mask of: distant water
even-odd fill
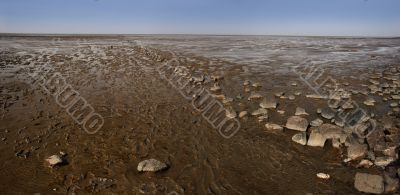
[[[354,68],[377,68],[394,63],[400,63],[400,39],[392,38],[352,38],[330,37],[290,37],[268,36],[181,36],[146,36],[142,38],[143,43],[166,49],[187,53],[191,53],[211,58],[218,58],[227,60],[252,66],[267,66],[277,68],[294,65],[307,61],[307,62],[324,66],[349,65]]]

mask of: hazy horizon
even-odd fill
[[[308,0],[300,1],[288,0],[246,1],[238,0],[233,3],[227,0],[215,1],[208,0],[202,1],[196,1],[172,0],[167,2],[154,0],[144,1],[131,1],[125,0],[109,1],[105,0],[65,1],[37,0],[37,1],[18,0],[14,1],[0,1],[0,33],[51,34],[122,34],[126,35],[149,34],[177,34],[200,35],[260,35],[283,36],[336,36],[359,37],[400,37],[400,12],[398,12],[400,1],[392,0],[344,0],[330,1]]]

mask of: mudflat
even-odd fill
[[[337,194],[379,193],[398,191],[398,147],[400,140],[400,39],[323,37],[227,36],[151,35],[122,36],[72,36],[0,35],[0,168],[0,193],[79,194],[97,193],[108,194]],[[360,181],[365,178],[374,178],[372,187]]]

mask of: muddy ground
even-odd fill
[[[356,172],[380,173],[383,169],[375,166],[368,168],[356,168],[350,163],[342,162],[346,157],[345,149],[332,148],[330,141],[323,148],[304,146],[292,141],[292,135],[298,132],[290,130],[276,131],[267,130],[264,125],[268,121],[284,126],[287,119],[295,113],[296,107],[302,107],[310,114],[304,117],[311,121],[319,117],[316,110],[328,106],[325,99],[311,99],[304,96],[314,91],[291,70],[292,65],[303,65],[299,58],[293,59],[282,57],[277,52],[269,53],[268,60],[239,51],[234,55],[224,55],[225,48],[231,45],[221,43],[220,48],[215,43],[221,40],[230,43],[236,41],[223,37],[211,38],[139,36],[91,36],[87,37],[71,36],[2,36],[0,40],[0,90],[1,94],[0,143],[0,194],[87,194],[91,193],[108,194],[329,194],[360,194],[354,187],[354,176]],[[286,98],[277,98],[279,103],[277,110],[285,110],[284,114],[269,110],[267,121],[259,122],[254,116],[236,118],[240,123],[240,130],[228,139],[212,126],[192,104],[192,100],[186,98],[160,74],[157,68],[170,59],[172,55],[195,76],[206,75],[200,86],[208,89],[214,85],[211,75],[221,75],[218,81],[224,95],[233,99],[225,104],[238,112],[246,110],[250,113],[257,108],[259,102],[247,100],[252,91],[267,97],[281,91],[288,96],[300,92],[293,101]],[[387,50],[379,54],[368,44],[336,49],[340,52],[350,52],[361,48],[366,49],[368,60],[357,55],[351,60],[324,66],[324,74],[336,78],[343,88],[363,91],[368,87],[368,77],[391,68],[398,68],[398,55]],[[67,109],[60,105],[55,95],[48,91],[40,82],[42,77],[47,82],[56,72],[101,116],[104,123],[98,131],[90,133],[69,114]],[[393,109],[388,102],[378,98],[375,107],[364,106],[365,95],[357,94],[352,97],[364,109],[370,113],[379,121],[388,117],[387,113]],[[157,159],[167,164],[169,169],[158,172],[137,172],[137,166],[140,161],[151,158]],[[64,163],[50,168],[45,161],[46,157],[63,152]],[[399,40],[367,41],[376,46],[398,49]],[[308,54],[314,60],[324,51],[309,47],[307,53],[295,54],[305,59]],[[246,80],[259,83],[262,87],[250,87],[247,92],[242,83]],[[281,47],[289,48],[297,46],[289,37],[287,42],[280,40]],[[315,176],[321,172],[329,174],[331,178],[325,181]],[[361,58],[372,65],[358,66]],[[181,43],[200,43],[188,46]],[[287,55],[297,57],[288,50]],[[159,59],[151,58],[156,53]],[[246,56],[252,59],[246,61]]]

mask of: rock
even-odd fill
[[[266,114],[264,115],[262,115],[257,117],[258,121],[258,122],[262,122],[268,120],[268,115]]]
[[[347,149],[347,154],[348,158],[352,159],[353,160],[357,159],[362,158],[367,154],[368,150],[368,148],[366,144],[360,144],[356,143],[358,144],[351,144]]]
[[[296,109],[295,115],[297,116],[304,115],[308,115],[308,114],[305,110],[304,108],[298,107]]]
[[[330,175],[325,173],[318,173],[317,176],[318,178],[326,180],[330,179]]]
[[[318,108],[316,112],[319,114],[323,113],[322,112],[322,109],[320,108]]]
[[[353,102],[354,103],[353,101],[346,101],[342,106],[341,104],[342,109],[347,110],[345,109],[350,109],[354,108]]]
[[[260,108],[256,110],[251,113],[251,115],[256,116],[263,115],[267,115],[268,114],[268,110],[267,110],[264,108]]]
[[[385,167],[396,160],[395,158],[386,156],[384,157],[376,157],[375,161],[374,162],[374,163],[376,166]]]
[[[237,114],[235,110],[231,107],[230,107],[225,110],[226,112],[226,116],[229,118],[236,118]]]
[[[339,108],[340,104],[340,101],[328,101],[328,107],[335,109]]]
[[[222,100],[223,105],[224,104],[228,104],[232,102],[233,102],[233,98],[227,97],[226,98]]]
[[[369,193],[380,194],[384,192],[384,182],[383,177],[379,175],[375,175],[364,173],[356,173],[355,177],[355,181],[354,185],[357,190],[362,192]]]
[[[376,101],[372,98],[370,97],[366,99],[363,103],[368,106],[374,106]]]
[[[260,83],[256,82],[257,83],[253,83],[252,86],[255,88],[263,87],[262,86]]]
[[[324,147],[325,141],[326,143],[326,139],[317,129],[313,129],[311,132],[310,136],[309,136],[307,144],[308,146],[319,147]]]
[[[224,77],[221,75],[211,75],[211,79],[215,81],[218,81],[223,79]]]
[[[155,159],[149,159],[140,162],[137,167],[137,170],[141,172],[155,172],[163,170],[169,167],[166,164]]]
[[[262,95],[258,93],[254,92],[249,96],[248,100],[258,99],[262,98]]]
[[[52,167],[56,165],[62,164],[63,162],[62,158],[58,155],[53,155],[49,157],[45,160],[49,165],[51,167]]]
[[[275,99],[276,98],[270,97],[272,98],[264,98],[260,104],[261,109],[262,108],[266,108],[266,109],[270,108],[271,109],[275,109],[277,107],[277,103]]]
[[[247,111],[243,111],[239,113],[239,118],[242,118],[248,115],[248,112]]]
[[[288,98],[290,100],[295,100],[295,96],[293,95],[289,95]]]
[[[302,94],[302,93],[298,91],[299,92],[295,92],[294,95],[298,96]]]
[[[344,127],[345,126],[345,122],[344,119],[343,119],[340,117],[335,117],[334,121],[335,125],[339,126],[340,127]]]
[[[322,120],[318,118],[319,119],[314,119],[316,120],[311,121],[310,125],[314,127],[317,127],[322,125],[323,123],[323,121]]]
[[[286,113],[285,112],[284,110],[277,110],[278,113],[282,115]]]
[[[367,168],[368,168],[372,166],[373,164],[370,160],[364,159],[360,161],[360,162],[357,166],[357,168],[362,168],[360,167]]]
[[[339,140],[340,139],[332,139],[332,147],[339,149],[340,149],[341,143]]]
[[[245,86],[246,86],[250,85],[250,81],[249,80],[245,80],[243,84]]]
[[[390,103],[390,107],[397,107],[398,105],[398,103],[396,102],[392,102],[394,103]]]
[[[298,133],[292,136],[292,141],[296,142],[297,143],[302,145],[306,145],[307,143],[307,137],[306,132],[300,132],[302,133]]]
[[[221,94],[215,95],[216,94],[212,94],[213,97],[220,100],[224,100],[226,98],[225,95]]]
[[[321,116],[326,119],[330,120],[334,118],[335,114],[332,110],[331,108],[325,108],[321,110]]]
[[[343,129],[343,128],[340,127],[335,125],[329,124],[324,124],[320,126],[319,125],[318,129],[321,134],[327,139],[340,139],[342,143],[346,139],[346,135]]]
[[[318,94],[310,94],[306,95],[307,98],[320,99],[327,99],[328,97],[327,96],[323,96]]]
[[[396,100],[400,100],[400,95],[392,95],[392,97],[391,95],[392,99]]]
[[[221,89],[219,85],[215,83],[213,87],[212,87],[209,89],[213,92],[217,92],[221,90]]]
[[[275,130],[282,131],[283,129],[283,127],[277,124],[270,123],[266,123],[268,124],[265,124],[265,127],[269,130]]]
[[[286,125],[286,128],[294,130],[302,131],[306,131],[308,126],[309,125],[307,120],[301,117],[297,116],[293,116],[288,118]]]
[[[393,176],[392,176],[386,172],[384,174],[385,191],[385,193],[392,193],[398,190],[399,188],[399,181],[394,174]]]
[[[276,97],[280,97],[284,95],[284,92],[276,92],[275,95]]]
[[[204,82],[205,79],[203,75],[202,75],[198,77],[192,77],[191,81],[193,81],[195,83],[200,83]]]

